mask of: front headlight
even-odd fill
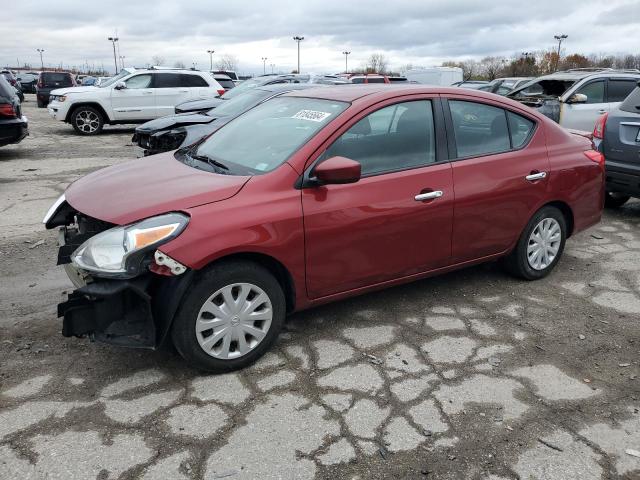
[[[60,95],[62,96],[55,96],[57,97],[53,98],[59,102],[63,102],[65,101],[67,97],[64,95]]]
[[[98,276],[125,277],[129,278],[140,274],[145,266],[144,261],[150,251],[176,237],[182,232],[188,223],[189,219],[186,215],[178,213],[172,213],[151,218],[126,226],[112,228],[92,237],[81,245],[71,256],[72,261],[75,266],[88,272],[94,273]]]

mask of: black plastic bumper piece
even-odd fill
[[[159,277],[151,273],[129,280],[113,280],[99,279],[69,294],[67,301],[58,305],[58,316],[63,318],[62,334],[66,337],[76,336],[81,337],[89,335],[92,340],[120,346],[156,349],[164,343],[180,303],[193,278],[194,271],[190,270],[177,277]]]
[[[132,347],[151,348],[156,347],[156,332],[152,314],[151,296],[146,292],[151,279],[148,275],[131,281],[123,280],[102,280],[87,285],[71,293],[67,301],[58,305],[58,316],[63,317],[63,337],[90,335],[94,339],[102,342]]]

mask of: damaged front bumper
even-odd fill
[[[82,337],[87,336],[92,340],[121,346],[156,349],[163,344],[182,297],[191,281],[193,271],[188,271],[178,277],[163,277],[150,273],[128,280],[96,279],[68,295],[68,300],[58,305],[58,316],[63,318],[62,334],[66,337]]]
[[[92,340],[121,346],[156,349],[163,344],[184,293],[190,284],[194,272],[157,250],[154,259],[150,259],[145,273],[130,279],[114,279],[100,278],[82,271],[71,263],[71,254],[88,238],[110,227],[109,224],[84,217],[76,217],[76,225],[61,227],[59,237],[58,265],[63,265],[70,279],[77,289],[68,295],[68,299],[58,305],[58,316],[63,318],[62,334],[66,337],[88,337]]]

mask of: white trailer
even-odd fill
[[[405,75],[408,81],[413,81],[422,84],[444,86],[449,86],[454,83],[463,81],[463,73],[461,68],[457,67],[431,67],[427,68],[420,68],[408,70]]]

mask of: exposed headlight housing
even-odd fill
[[[57,212],[60,206],[64,203],[66,199],[64,194],[62,194],[47,211],[43,219],[42,223],[46,225]]]
[[[180,213],[172,213],[150,218],[134,224],[111,228],[92,237],[85,242],[71,255],[72,263],[80,269],[102,277],[130,278],[139,275],[145,267],[144,259],[153,257],[151,252],[160,245],[178,236],[188,224],[189,217]]]

